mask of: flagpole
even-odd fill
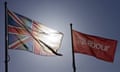
[[[8,30],[7,25],[8,21],[7,18],[8,20],[7,13],[7,2],[4,3],[5,9],[5,72],[8,72]]]
[[[76,72],[75,60],[74,49],[73,44],[73,40],[72,27],[72,22],[70,25],[71,33],[71,37],[72,49],[72,55],[73,67],[73,72]]]

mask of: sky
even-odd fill
[[[31,19],[39,22],[44,24],[44,25],[59,31],[63,33],[64,35],[60,49],[59,48],[59,53],[63,53],[63,56],[44,56],[36,55],[32,53],[26,51],[12,50],[8,50],[8,53],[10,57],[10,61],[8,67],[9,72],[73,72],[72,65],[72,51],[71,40],[70,27],[70,23],[74,24],[73,25],[73,29],[77,30],[81,32],[89,34],[103,37],[117,40],[118,41],[115,56],[114,62],[112,63],[97,59],[94,57],[82,54],[75,54],[75,60],[77,72],[119,72],[120,70],[120,42],[119,44],[120,38],[120,32],[119,34],[120,28],[120,4],[120,0],[6,0],[8,4],[8,8],[13,11],[14,11]],[[0,72],[4,72],[5,71],[4,62],[5,58],[4,54],[5,44],[4,35],[5,31],[4,26],[5,28],[4,17],[4,4],[5,0],[0,0],[0,27]]]

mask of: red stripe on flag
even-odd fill
[[[8,25],[8,29],[9,33],[16,34],[25,35],[29,35],[27,31],[25,29],[18,27],[16,27]]]
[[[17,41],[12,43],[12,44],[9,45],[9,49],[15,49],[19,47],[20,45],[24,45],[21,43],[24,43],[30,40],[32,38],[29,37],[27,37],[22,39],[20,40],[22,41],[18,40]]]
[[[20,25],[25,23],[11,11],[8,10],[8,15],[9,15]]]
[[[41,47],[40,44],[35,40],[33,38],[33,45],[34,53],[40,55],[41,49],[40,51]]]

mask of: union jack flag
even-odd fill
[[[9,43],[8,47],[10,47],[7,49],[12,49],[23,50],[31,52],[38,55],[47,55],[45,56],[54,55],[60,55],[58,56],[62,55],[58,53],[57,52],[60,47],[62,41],[63,35],[63,33],[57,31],[47,27],[42,24],[28,18],[24,16],[17,13],[13,12],[9,10],[7,11],[8,19],[8,45]]]

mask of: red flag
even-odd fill
[[[79,31],[72,30],[73,34],[73,40],[74,52],[76,53],[80,53],[85,54],[96,57],[96,58],[110,62],[113,62],[114,61],[114,57],[116,48],[117,42],[116,40],[109,39],[96,36],[86,34],[78,32]]]

